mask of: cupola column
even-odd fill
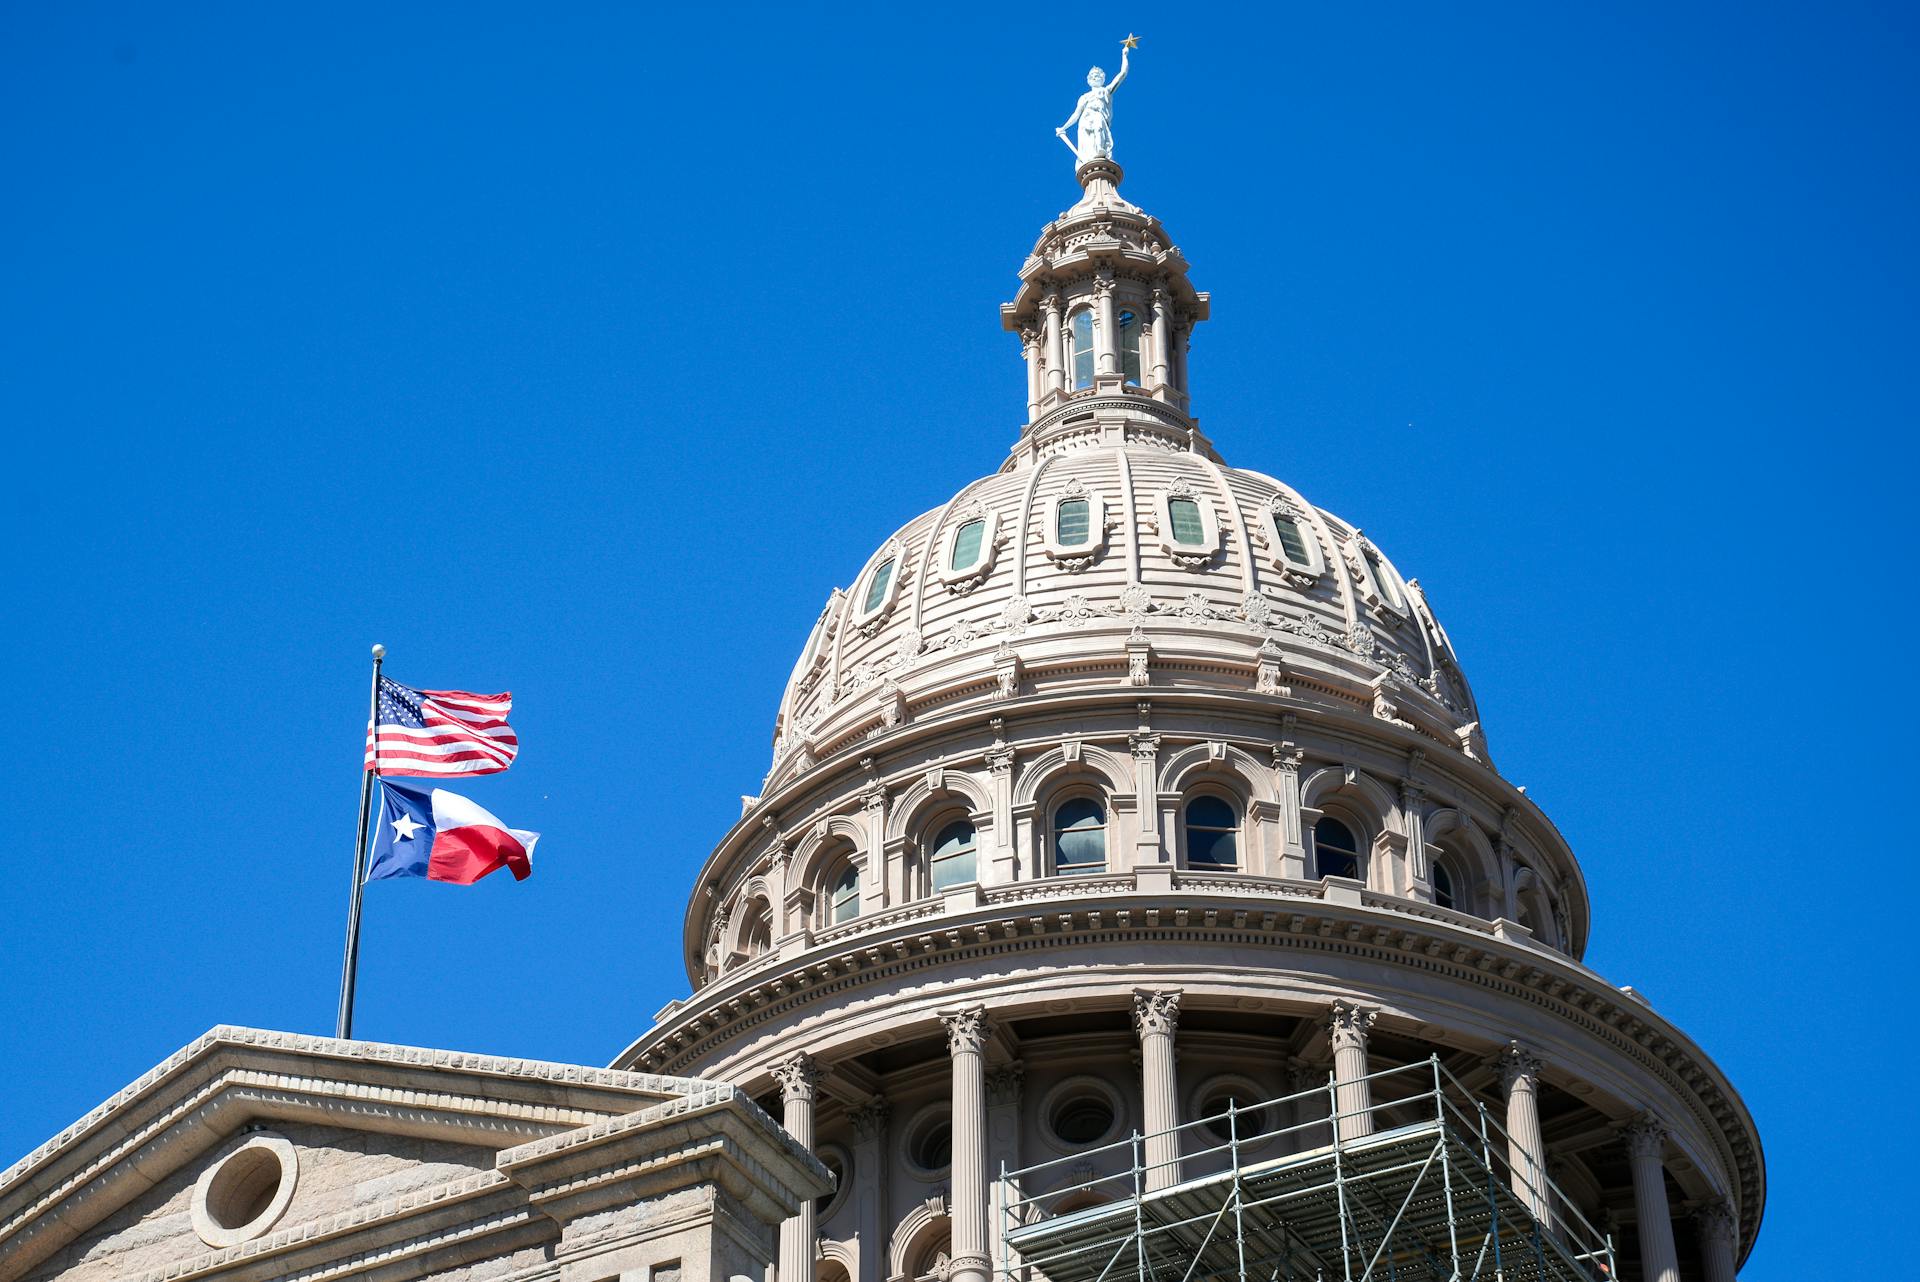
[[[797,1052],[774,1065],[772,1072],[781,1087],[783,1109],[782,1126],[801,1147],[810,1152],[814,1150],[816,1090],[824,1075],[816,1060],[805,1052]],[[806,1199],[795,1214],[781,1224],[779,1242],[779,1282],[813,1282],[817,1239],[816,1208],[814,1200]]]
[[[1117,321],[1114,297],[1115,281],[1110,273],[1103,272],[1094,282],[1097,295],[1097,321],[1095,338],[1096,370],[1099,375],[1113,375],[1118,374]]]
[[[1544,1178],[1546,1156],[1538,1109],[1540,1061],[1516,1041],[1500,1055],[1498,1065],[1507,1102],[1505,1127],[1509,1143],[1509,1161],[1517,1194],[1543,1228],[1550,1224],[1547,1188]]]
[[[1134,990],[1134,1023],[1141,1046],[1143,1129],[1146,1134],[1144,1160],[1146,1164],[1145,1187],[1149,1191],[1172,1186],[1180,1181],[1180,1136],[1172,1132],[1180,1125],[1174,1042],[1181,990]]]
[[[1644,1282],[1679,1282],[1677,1255],[1664,1179],[1663,1159],[1667,1131],[1649,1114],[1640,1114],[1623,1128],[1622,1135],[1629,1155],[1641,1259]]]
[[[1157,286],[1153,292],[1152,306],[1153,328],[1153,359],[1151,376],[1154,391],[1158,392],[1166,387],[1170,376],[1169,360],[1173,333],[1173,325],[1170,300],[1166,290]]]
[[[1029,422],[1038,417],[1043,393],[1043,375],[1041,361],[1039,336],[1035,329],[1029,327],[1021,330],[1022,348],[1027,367],[1027,410]]]
[[[950,1282],[988,1282],[991,1269],[987,1247],[986,1126],[984,1044],[991,1031],[984,1007],[973,1007],[940,1016],[948,1035],[951,1064],[951,1200],[949,1211],[951,1229]]]
[[[1173,378],[1175,389],[1183,395],[1188,394],[1188,350],[1191,328],[1189,324],[1177,324],[1171,329],[1170,336],[1173,344],[1171,358]]]
[[[1333,1054],[1336,1114],[1333,1127],[1339,1140],[1344,1141],[1373,1134],[1367,1052],[1368,1038],[1376,1014],[1350,1002],[1338,1000],[1332,1004],[1328,1025]]]
[[[1044,299],[1044,334],[1047,394],[1056,398],[1064,394],[1066,361],[1061,300],[1057,290],[1050,290]]]
[[[1696,1217],[1702,1250],[1702,1263],[1706,1282],[1736,1282],[1736,1234],[1737,1220],[1730,1203],[1723,1199],[1716,1199],[1699,1210]]]

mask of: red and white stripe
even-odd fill
[[[518,752],[518,739],[507,720],[512,704],[511,692],[487,695],[459,691],[418,690],[424,727],[415,729],[384,722],[369,729],[364,766],[380,774],[420,776],[473,776],[506,771]]]

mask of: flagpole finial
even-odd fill
[[[386,649],[384,645],[377,643],[372,646],[372,655],[376,660],[383,659],[386,653]]]

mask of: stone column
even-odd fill
[[[1057,291],[1049,291],[1044,300],[1044,334],[1046,369],[1046,391],[1056,398],[1065,392],[1066,357],[1064,341],[1061,300]]]
[[[1117,322],[1114,295],[1115,284],[1110,274],[1104,273],[1094,281],[1097,294],[1097,321],[1095,338],[1096,374],[1110,375],[1118,373]]]
[[[782,1126],[802,1147],[811,1152],[814,1146],[814,1120],[816,1089],[824,1074],[813,1057],[803,1052],[797,1052],[774,1065],[772,1071],[781,1088],[783,1108]],[[815,1201],[805,1200],[796,1214],[783,1222],[780,1229],[778,1274],[780,1282],[813,1282],[817,1237]]]
[[[1538,1101],[1540,1061],[1515,1041],[1499,1057],[1498,1065],[1507,1102],[1505,1126],[1509,1143],[1508,1155],[1515,1193],[1542,1227],[1550,1226],[1550,1211],[1545,1180],[1546,1153],[1539,1120]]]
[[[1173,350],[1172,354],[1173,376],[1177,390],[1184,394],[1188,394],[1188,349],[1191,326],[1177,326],[1173,336]]]
[[[1645,1282],[1679,1282],[1677,1256],[1664,1180],[1663,1159],[1667,1131],[1649,1114],[1642,1113],[1621,1129],[1630,1160],[1643,1278]]]
[[[1433,894],[1424,833],[1424,819],[1421,813],[1421,804],[1425,796],[1424,789],[1410,779],[1400,780],[1399,801],[1406,838],[1405,893],[1412,898],[1432,902]]]
[[[854,1131],[855,1229],[857,1235],[859,1276],[853,1282],[886,1282],[887,1272],[889,1168],[886,1160],[889,1105],[884,1097],[876,1095],[849,1113],[849,1121]]]
[[[862,914],[875,913],[885,908],[889,901],[887,869],[890,862],[886,850],[887,796],[885,786],[876,782],[862,791],[861,800],[868,837],[866,846],[867,854],[861,880]]]
[[[1171,1133],[1180,1125],[1174,1040],[1181,990],[1134,990],[1134,1024],[1141,1044],[1143,1129],[1146,1134],[1144,1158],[1146,1165],[1145,1186],[1148,1191],[1168,1187],[1180,1181],[1180,1135]]]
[[[1716,1199],[1695,1212],[1702,1249],[1702,1265],[1706,1282],[1736,1282],[1737,1218],[1730,1203],[1724,1199]]]
[[[977,1006],[940,1016],[949,1038],[951,1065],[951,1200],[949,1210],[951,1241],[949,1282],[988,1282],[992,1266],[988,1252],[985,1091],[983,1049],[991,1030],[984,1007]]]
[[[1374,1129],[1370,1095],[1371,1085],[1368,1080],[1367,1041],[1375,1017],[1374,1013],[1345,1000],[1335,1000],[1328,1021],[1334,1060],[1336,1118],[1335,1132],[1341,1142],[1372,1134]]]
[[[1170,377],[1170,355],[1173,338],[1173,322],[1169,296],[1164,288],[1156,288],[1153,293],[1152,307],[1153,321],[1153,354],[1152,379],[1155,391],[1165,387]]]
[[[1043,379],[1038,332],[1031,326],[1021,329],[1022,353],[1027,366],[1028,382],[1028,421],[1032,421],[1038,417],[1043,391]]]

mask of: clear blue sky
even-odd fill
[[[820,604],[892,529],[998,463],[1023,414],[1023,369],[995,314],[1040,226],[1076,194],[1053,127],[1129,27],[1146,36],[1116,113],[1127,194],[1166,220],[1216,301],[1193,351],[1197,411],[1230,461],[1275,472],[1367,531],[1428,588],[1476,684],[1497,760],[1560,824],[1588,871],[1596,921],[1589,963],[1640,990],[1719,1058],[1762,1125],[1773,1194],[1749,1282],[1906,1258],[1893,1223],[1853,1208],[1911,1180],[1913,963],[1910,715],[1916,304],[1916,16],[1900,4],[1195,6],[879,8],[857,14],[715,6],[128,6],[10,4],[0,16],[0,403],[9,724],[0,777],[10,856],[0,940],[0,1164],[25,1151],[214,1022],[330,1031],[357,790],[368,644],[384,640],[402,681],[515,691],[524,752],[513,772],[467,789],[510,822],[546,833],[531,882],[377,885],[369,891],[359,1032],[378,1039],[604,1063],[686,986],[677,958],[684,889],[763,772],[779,688]]]

